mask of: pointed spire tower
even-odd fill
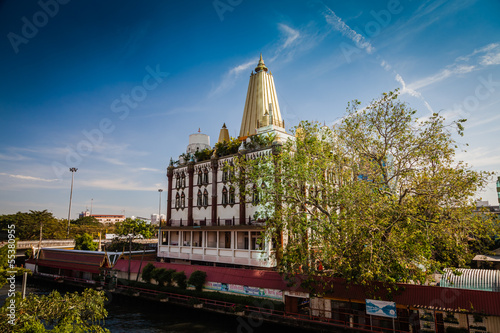
[[[285,132],[283,119],[282,119],[277,96],[272,74],[268,70],[264,62],[261,53],[260,59],[254,73],[251,73],[247,94],[239,136],[240,138],[252,135],[257,134],[257,129],[270,126],[270,130],[275,129]]]

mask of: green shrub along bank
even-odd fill
[[[153,290],[189,296],[201,299],[209,299],[242,305],[245,306],[245,305],[257,307],[265,307],[269,309],[271,303],[273,310],[284,311],[284,303],[277,301],[268,299],[264,299],[251,296],[246,296],[223,293],[216,291],[198,291],[190,289],[183,289],[179,287],[160,285],[142,282],[129,281],[125,279],[118,279],[118,284],[133,287]]]

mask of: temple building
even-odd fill
[[[225,151],[211,150],[210,137],[200,132],[189,135],[189,143],[185,154],[181,155],[177,163],[172,162],[168,168],[167,213],[166,222],[161,228],[158,251],[158,257],[163,261],[168,262],[235,267],[252,267],[271,268],[275,266],[271,241],[257,241],[266,222],[253,219],[259,204],[257,191],[251,197],[240,195],[231,173],[223,166],[231,165],[234,157],[239,153],[245,153],[247,158],[272,154],[274,145],[283,143],[292,136],[286,132],[280,109],[272,74],[265,65],[261,55],[255,71],[251,72],[238,141],[243,144],[235,151]],[[263,135],[274,139],[273,146],[245,148],[244,142],[251,143],[251,136]],[[216,145],[230,142],[229,132],[224,122]],[[258,183],[253,186],[266,186]]]

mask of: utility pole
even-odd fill
[[[70,223],[71,210],[72,194],[73,188],[74,174],[78,169],[73,167],[69,169],[72,174],[71,188],[70,195],[69,207],[68,218],[67,235],[67,236],[69,239]]]
[[[164,189],[158,189],[159,195],[159,212],[158,216],[159,220],[159,225],[161,229],[161,194],[163,190]]]

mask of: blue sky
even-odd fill
[[[304,119],[332,124],[343,116],[348,102],[356,98],[365,105],[383,93],[400,87],[403,99],[423,117],[438,111],[451,121],[467,117],[465,136],[458,139],[460,145],[457,157],[476,169],[500,172],[500,158],[500,5],[498,1],[263,1],[235,0],[198,1],[79,1],[59,0],[23,1],[8,0],[0,2],[0,141],[0,214],[47,209],[62,218],[67,217],[71,179],[70,167],[76,167],[71,218],[93,205],[93,213],[121,213],[146,217],[158,211],[158,188],[166,188],[166,169],[169,159],[185,151],[189,135],[200,130],[209,135],[213,146],[224,121],[233,137],[239,133],[249,76],[262,52],[266,64],[274,75],[281,110],[288,129]],[[496,193],[493,181],[481,197],[496,205]],[[165,192],[161,208],[165,212]]]

